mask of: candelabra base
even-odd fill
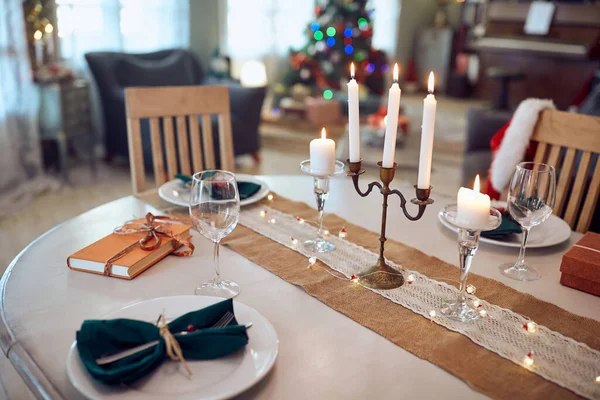
[[[312,252],[323,253],[332,251],[336,248],[334,244],[324,239],[320,238],[312,239],[304,241],[304,248]]]
[[[404,278],[401,272],[387,265],[384,261],[380,259],[377,264],[371,267],[366,271],[363,272],[358,275],[360,282],[362,285],[370,288],[386,290],[397,288],[404,284]]]
[[[446,303],[441,307],[440,312],[443,316],[448,318],[462,322],[469,322],[480,318],[479,312],[464,301],[458,301]]]

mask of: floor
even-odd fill
[[[97,206],[131,194],[131,189],[128,164],[99,164],[97,174],[93,175],[87,165],[83,164],[70,171],[70,183],[61,185],[59,189],[42,194],[21,209],[8,216],[0,217],[0,275],[19,252],[38,236],[64,221]],[[431,183],[437,193],[454,196],[460,185],[460,174],[462,163],[462,149],[466,125],[465,112],[467,108],[480,105],[480,102],[444,98],[438,96],[436,135]],[[253,174],[276,175],[290,175],[299,173],[299,163],[308,157],[309,142],[317,135],[292,133],[264,126],[261,131],[262,145],[262,163],[257,167],[249,157],[238,158],[238,172]],[[397,150],[396,158],[416,158],[419,150],[422,101],[423,95],[402,95],[402,103],[405,113],[412,121],[408,139],[403,147]],[[396,181],[416,182],[417,173],[416,165],[399,168],[396,174]],[[11,398],[29,398],[28,390],[20,384],[10,388]],[[0,400],[4,397],[2,383],[19,381],[13,370],[0,378]],[[375,180],[378,176],[377,168],[368,168],[367,177]],[[7,360],[0,356],[0,370],[6,371]]]

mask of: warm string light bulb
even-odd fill
[[[415,276],[413,274],[409,274],[406,279],[406,281],[409,285],[413,283],[415,280]]]
[[[51,34],[54,30],[54,28],[52,24],[48,23],[45,27],[44,29],[46,33]]]
[[[290,240],[293,246],[296,246],[298,244],[298,240],[296,238],[292,237],[290,237]]]
[[[267,215],[267,211],[265,210],[261,210],[260,213],[260,217],[265,218]]]
[[[436,316],[436,311],[434,310],[430,310],[429,313],[430,318],[435,318]]]
[[[534,362],[533,357],[534,353],[532,350],[531,352],[527,354],[523,361],[524,363],[527,367],[531,367],[532,366]]]
[[[339,231],[338,236],[343,239],[347,237],[347,232],[345,228],[343,228]]]
[[[484,318],[487,316],[487,311],[484,309],[483,309],[479,311],[480,316]]]
[[[353,283],[357,283],[359,282],[359,278],[355,275],[353,274],[350,279]]]
[[[481,305],[480,301],[478,299],[474,299],[472,303],[475,308],[479,308]]]
[[[324,230],[323,232],[323,236],[326,237],[328,237],[330,234],[329,230]]]
[[[296,217],[296,221],[297,220],[299,224],[304,224],[305,222],[306,221],[302,218],[298,217]]]
[[[595,382],[598,384],[600,384],[600,376],[598,376],[595,378]]]
[[[33,36],[34,40],[41,40],[43,35],[41,31],[39,30],[37,30],[35,31]]]
[[[537,332],[537,325],[535,322],[531,321],[530,321],[523,325],[523,326],[529,333],[533,333]]]
[[[275,218],[272,218],[267,221],[271,224],[275,224],[276,222]]]
[[[475,286],[468,284],[466,287],[466,292],[469,294],[475,294],[476,290]]]
[[[273,194],[268,194],[267,199],[270,201],[272,201],[274,198]]]
[[[308,259],[309,263],[309,264],[307,268],[309,268],[313,266],[316,262],[316,257],[314,256],[312,256]]]

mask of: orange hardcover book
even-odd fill
[[[117,254],[145,237],[147,233],[119,234],[113,233],[76,252],[67,259],[67,264],[70,269],[79,271],[103,274],[106,261]],[[161,241],[159,247],[152,251],[144,250],[140,247],[136,247],[114,262],[112,266],[110,276],[126,279],[132,279],[178,248],[176,240],[159,233]],[[173,223],[168,225],[172,233],[183,238],[189,238],[191,225]],[[144,223],[146,221],[141,219],[134,222]]]

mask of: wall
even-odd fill
[[[413,54],[413,50],[416,38],[420,30],[424,27],[431,26],[433,23],[437,6],[437,0],[398,0],[401,2],[400,15],[398,26],[396,54],[396,59],[404,65]]]

